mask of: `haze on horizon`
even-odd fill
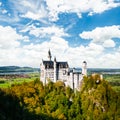
[[[20,66],[29,66],[38,68],[40,64],[42,59],[47,60],[48,52],[50,48],[52,55],[52,60],[56,55],[57,61],[68,61],[70,67],[81,67],[83,60],[87,61],[89,68],[120,68],[120,7],[120,0],[83,0],[85,1],[77,0],[54,0],[56,1],[50,0],[0,0],[0,66],[9,66],[13,65]]]

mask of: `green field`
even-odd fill
[[[33,81],[37,79],[39,79],[39,73],[29,73],[31,74],[21,75],[10,75],[0,76],[0,88],[4,88],[11,87],[11,85],[17,84],[21,84],[25,82],[28,82]]]
[[[16,75],[6,76],[0,77],[0,88],[4,88],[11,87],[11,85],[16,84],[22,84],[24,82],[28,82],[33,81],[37,79],[39,79],[39,73],[35,72],[37,73],[31,73],[24,76],[14,76]],[[110,83],[112,87],[115,91],[120,92],[120,74],[115,74],[109,75],[111,74],[105,74],[104,77],[104,79]]]
[[[104,74],[104,79],[107,80],[115,91],[120,92],[120,74],[106,74],[105,76]]]

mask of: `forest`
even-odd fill
[[[82,86],[78,92],[77,90],[73,91],[70,87],[66,87],[63,82],[59,81],[55,83],[49,81],[48,84],[44,85],[40,81],[37,77],[34,81],[27,82],[23,82],[22,84],[12,84],[10,87],[6,88],[1,88],[0,91],[0,120],[119,120],[120,118],[120,92],[118,91],[119,92],[114,91],[109,83],[105,80],[101,80],[99,75],[97,74],[93,76],[84,77],[83,81]]]

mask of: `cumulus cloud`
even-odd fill
[[[46,3],[48,7],[49,13],[49,17],[50,15],[51,20],[55,21],[58,20],[58,14],[61,13],[65,12],[68,13],[75,13],[79,16],[77,17],[81,17],[81,14],[87,12],[91,15],[95,13],[101,13],[105,11],[115,7],[120,6],[120,3],[115,3],[114,0],[104,1],[106,0],[85,0],[83,1],[79,0],[73,1],[75,0],[68,1],[70,0],[54,0],[56,1],[50,0],[46,0]]]
[[[2,11],[2,14],[6,14],[7,12],[6,8],[5,10],[4,8]]]
[[[20,46],[20,42],[19,39],[26,40],[24,39],[29,39],[27,38],[22,36],[17,33],[15,29],[14,29],[9,26],[6,27],[0,26],[0,54],[1,58],[0,61],[0,65],[15,65],[26,66],[39,67],[39,65],[42,59],[48,60],[47,59],[47,53],[49,49],[51,49],[53,58],[56,56],[57,60],[60,61],[68,61],[70,67],[81,67],[81,65],[82,61],[86,60],[88,63],[88,67],[120,67],[119,64],[119,60],[115,58],[120,58],[119,51],[118,49],[116,52],[110,54],[104,53],[104,47],[95,43],[91,43],[87,46],[86,47],[82,45],[79,46],[74,48],[75,47],[70,47],[68,42],[64,39],[59,36],[60,35],[56,36],[57,35],[52,36],[50,41],[44,41],[43,43],[39,44],[33,44],[33,43],[26,45]],[[111,44],[109,43],[104,43],[107,44]]]
[[[0,6],[2,6],[2,2],[0,2]]]
[[[24,60],[25,64],[28,59],[26,61],[24,58],[24,53],[25,51],[23,50],[21,46],[21,42],[25,41],[25,42],[29,40],[30,39],[26,36],[19,35],[16,31],[16,30],[9,26],[3,27],[4,26],[0,26],[0,65],[20,65],[24,64],[23,62]],[[29,61],[28,62],[29,64]]]
[[[67,32],[66,34],[63,28],[55,27],[57,26],[43,27],[37,28],[34,26],[30,31],[29,33],[36,36],[37,37],[45,37],[46,35],[59,36],[59,37],[62,36],[68,36]]]
[[[53,60],[56,55],[57,60],[60,61],[68,61],[70,67],[81,67],[82,62],[85,60],[88,62],[88,67],[120,67],[119,64],[119,60],[115,58],[120,58],[119,49],[115,51],[117,52],[111,53],[104,53],[104,47],[95,43],[91,43],[87,46],[86,47],[82,45],[79,46],[74,48],[75,47],[70,47],[68,42],[64,39],[60,37],[56,36],[52,36],[50,41],[44,41],[43,43],[39,44],[34,44],[32,43],[27,45],[21,46],[17,43],[14,48],[10,47],[8,47],[5,45],[7,49],[5,49],[2,47],[0,47],[0,54],[1,58],[0,61],[0,65],[15,65],[26,66],[39,67],[40,64],[42,59],[47,60],[48,58],[47,59],[48,54],[47,54],[49,49],[51,49],[52,54],[52,58]],[[16,43],[16,40],[19,35],[11,28],[7,27],[9,28],[3,28],[13,30],[14,36],[16,36],[13,41],[10,41],[9,41],[11,37],[10,35],[9,37],[4,39],[5,40],[8,42],[10,46],[14,46],[13,42],[14,43]],[[5,33],[9,35],[9,32],[7,32]],[[11,45],[10,42],[11,42],[13,43]],[[0,44],[1,45],[3,45],[3,43]]]
[[[19,32],[29,32],[30,35],[34,35],[36,37],[43,38],[55,36],[60,37],[64,36],[68,36],[70,35],[66,33],[64,29],[65,28],[59,27],[54,25],[45,27],[36,27],[36,26],[32,24],[33,25],[29,25],[27,26],[22,30]]]
[[[47,53],[50,48],[53,56],[56,56],[57,60],[64,61],[68,61],[70,67],[81,67],[82,61],[86,60],[88,63],[88,67],[120,67],[119,61],[120,55],[120,47],[111,53],[105,53],[105,49],[111,47],[115,47],[115,42],[112,38],[120,38],[120,26],[115,26],[98,27],[91,31],[85,31],[80,33],[80,37],[84,39],[89,39],[92,41],[86,46],[80,45],[76,47],[69,46],[69,42],[64,39],[63,40],[63,36],[70,36],[65,32],[69,29],[75,24],[73,23],[67,27],[69,28],[64,28],[49,24],[44,24],[48,27],[35,27],[38,25],[31,25],[27,24],[24,29],[18,32],[16,30],[9,26],[4,27],[0,25],[0,65],[15,65],[26,66],[39,67],[40,63],[42,59],[47,59]],[[47,1],[41,0],[8,0],[11,4],[11,11],[14,13],[9,13],[10,15],[16,17],[12,20],[16,23],[15,19],[18,20],[22,18],[28,18],[33,20],[38,20],[39,25],[37,26],[41,26],[39,20],[46,18],[48,20],[55,21],[59,19],[59,13],[73,13],[77,14],[80,19],[83,13],[87,13],[90,15],[97,13],[101,13],[112,8],[116,7],[120,5],[120,3],[116,3],[112,0],[105,1],[103,0],[83,0],[85,1],[77,0],[70,0],[72,1],[66,0],[45,0]],[[45,41],[40,44],[34,44],[35,42],[30,41],[28,36],[23,36],[20,34],[26,34],[30,35],[34,35],[35,37],[44,38],[48,36],[50,40],[49,41]],[[9,21],[6,17],[1,17],[3,22],[3,19]],[[24,42],[29,42],[29,44],[24,44]],[[9,12],[3,10],[3,13]],[[3,5],[0,1],[0,6]],[[22,28],[18,28],[19,30]],[[21,45],[21,41],[23,42]],[[21,22],[17,23],[18,24]]]
[[[80,37],[84,39],[92,40],[92,42],[96,43],[101,44],[105,47],[115,47],[115,43],[113,39],[114,38],[120,38],[120,26],[118,26],[112,25],[114,26],[99,27],[98,27],[91,31],[85,31],[79,34]]]
[[[10,48],[19,47],[20,43],[20,40],[27,41],[30,39],[26,36],[19,35],[16,31],[16,30],[9,26],[3,27],[4,26],[0,26],[0,48],[4,48],[4,49],[8,48],[6,49]]]
[[[24,46],[24,48],[23,48],[26,52],[23,53],[27,55],[25,56],[29,56],[28,59],[29,63],[34,60],[33,59],[37,62],[32,63],[31,65],[38,66],[40,63],[42,59],[47,60],[48,60],[47,55],[48,57],[48,50],[51,49],[52,54],[52,58],[53,60],[56,55],[57,60],[60,61],[68,61],[70,67],[81,67],[82,62],[85,60],[88,62],[88,67],[98,67],[102,68],[109,67],[107,68],[118,67],[119,69],[119,60],[115,58],[119,58],[120,56],[118,49],[115,53],[115,50],[114,53],[105,53],[104,50],[105,50],[103,46],[95,44],[96,43],[91,43],[87,46],[86,47],[81,45],[77,47],[74,48],[69,46],[68,42],[62,38],[56,37],[52,37],[50,41],[42,42],[44,43],[35,45],[33,44]],[[27,60],[27,57],[26,58]]]
[[[20,43],[16,40],[18,40],[22,37],[21,36],[17,34],[15,30],[9,26],[6,27],[0,26],[0,44],[1,46],[0,47],[3,48],[16,47],[20,45]]]
[[[13,0],[8,2],[12,3],[10,4],[14,6],[14,12],[16,13],[17,12],[21,18],[22,17],[29,18],[35,20],[39,20],[46,17],[47,15],[47,9],[45,8],[45,4],[43,0],[34,0],[36,1],[31,0],[27,1],[29,0],[24,0],[20,1],[22,0],[19,0],[15,1],[17,0]]]
[[[103,46],[107,48],[108,47],[115,47],[115,42],[112,40],[106,40],[105,42],[104,40]]]
[[[35,20],[39,20],[43,18],[46,18],[52,21],[55,21],[59,19],[58,15],[61,13],[76,13],[80,19],[82,17],[82,13],[89,13],[87,14],[91,15],[95,13],[101,13],[107,10],[120,6],[120,3],[113,0],[107,0],[109,1],[101,0],[85,0],[83,1],[79,0],[73,1],[75,0],[68,1],[70,0],[45,0],[47,1],[41,0],[34,0],[36,1],[30,0],[12,0],[13,1],[8,1],[12,3],[12,7],[13,5],[14,7],[15,14],[17,12],[22,17],[29,18]]]
[[[31,19],[36,20],[40,20],[42,18],[46,17],[47,12],[44,7],[45,6],[41,6],[41,10],[40,8],[37,12],[37,10],[35,11],[29,11],[31,10],[28,11],[24,14],[20,15],[20,17],[30,18]]]

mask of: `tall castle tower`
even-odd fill
[[[57,65],[56,56],[54,59],[54,82],[58,81],[57,80]]]
[[[48,52],[48,58],[50,62],[52,57],[51,53],[50,48]]]
[[[83,61],[82,66],[82,74],[86,76],[87,76],[87,62],[85,61]]]

